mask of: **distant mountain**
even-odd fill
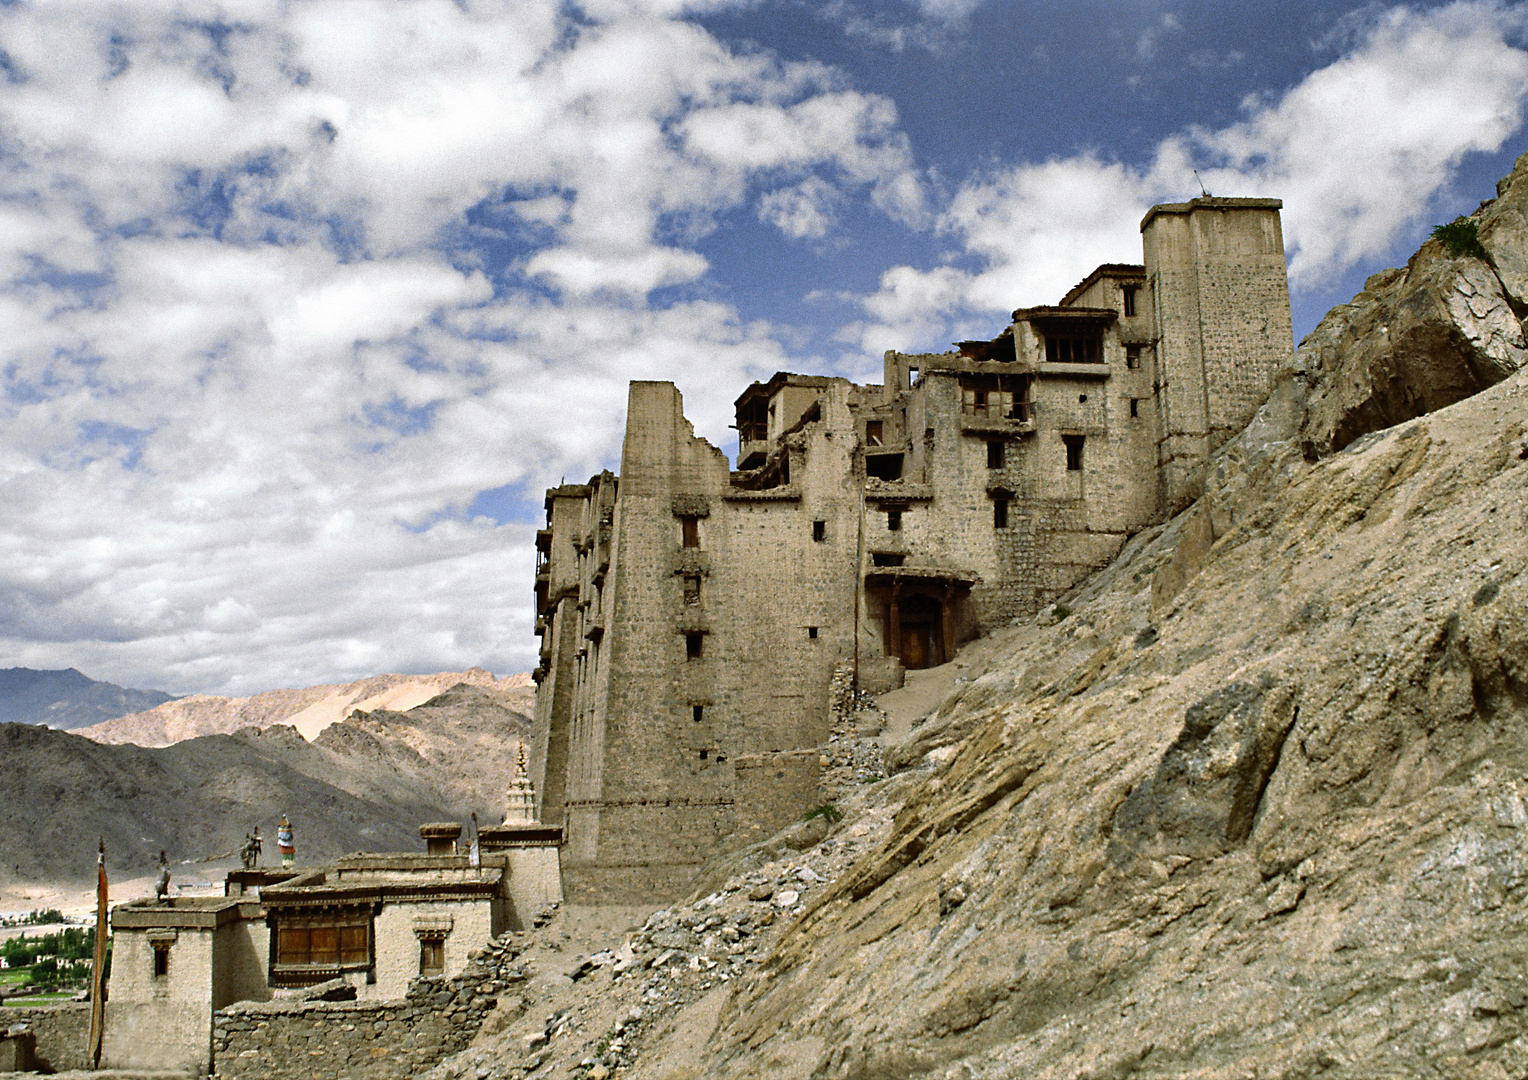
[[[0,880],[77,881],[93,874],[95,837],[104,835],[113,872],[148,873],[164,848],[173,863],[232,855],[249,828],[258,823],[267,842],[266,863],[274,860],[275,825],[285,813],[295,825],[299,866],[359,850],[421,850],[418,825],[428,820],[463,820],[475,810],[484,824],[499,822],[519,747],[528,741],[530,721],[504,692],[459,683],[407,712],[359,712],[327,727],[312,743],[286,725],[199,737],[162,748],[104,744],[69,733],[27,725],[0,725]]]
[[[279,689],[247,697],[193,695],[78,730],[78,734],[104,743],[129,743],[146,747],[165,747],[184,740],[212,734],[229,734],[251,726],[262,728],[275,724],[289,725],[310,741],[328,726],[359,710],[409,710],[459,683],[484,687],[511,695],[515,707],[533,712],[534,691],[527,674],[513,675],[498,679],[491,673],[475,666],[466,671],[421,675],[384,674],[346,684],[324,685],[300,689]]]
[[[37,670],[20,667],[0,670],[0,723],[43,724],[60,730],[69,730],[97,724],[128,714],[144,711],[175,699],[163,691],[130,689],[91,679],[74,669]]]

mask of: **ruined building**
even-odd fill
[[[738,461],[695,435],[672,383],[633,382],[620,472],[549,490],[535,587],[541,648],[532,772],[542,796],[540,820],[565,828],[564,881],[571,899],[648,899],[674,895],[704,859],[774,831],[820,803],[820,748],[829,736],[828,690],[835,668],[848,667],[871,690],[898,685],[902,669],[942,664],[963,641],[1037,610],[1113,557],[1129,535],[1164,518],[1194,497],[1206,456],[1249,421],[1293,346],[1278,200],[1205,198],[1154,207],[1142,222],[1144,265],[1102,265],[1052,306],[1019,309],[999,336],[933,355],[887,354],[880,386],[782,372],[737,398]]]

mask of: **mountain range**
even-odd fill
[[[39,724],[62,730],[75,729],[100,723],[123,715],[150,709],[173,700],[173,696],[162,691],[130,689],[91,679],[75,669],[41,670],[17,667],[0,670],[0,723]]]

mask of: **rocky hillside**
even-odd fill
[[[144,711],[78,729],[78,733],[99,742],[161,747],[198,736],[231,733],[250,726],[259,727],[281,724],[294,728],[307,739],[314,739],[324,728],[358,710],[408,710],[459,683],[488,688],[511,696],[514,707],[533,712],[534,691],[527,674],[498,678],[478,667],[464,672],[427,675],[380,675],[352,683],[277,690],[242,698],[191,695]]]
[[[163,748],[103,744],[74,734],[25,725],[0,724],[0,790],[5,792],[0,833],[0,881],[75,881],[93,874],[95,837],[105,836],[113,874],[147,872],[163,848],[175,863],[232,856],[247,830],[258,823],[272,846],[276,822],[286,813],[294,824],[302,863],[359,850],[419,850],[418,824],[428,820],[462,819],[475,810],[485,824],[498,822],[519,746],[527,739],[530,722],[513,698],[486,687],[461,684],[406,712],[358,713],[326,727],[311,743],[285,724],[198,737]]]
[[[172,699],[172,695],[156,690],[135,690],[91,679],[75,669],[45,670],[11,668],[0,670],[0,723],[44,724],[57,729],[68,730],[101,723],[126,714],[149,709]]]
[[[1304,342],[1293,371],[1251,429],[1221,453],[1202,499],[1178,518],[1131,541],[1119,559],[1036,623],[1003,633],[996,662],[950,698],[891,763],[923,774],[878,845],[814,897],[764,965],[742,979],[689,1063],[655,1049],[639,1075],[760,1077],[1519,1076],[1528,1069],[1528,964],[1516,942],[1528,910],[1528,383],[1519,313],[1528,311],[1528,166],[1523,162],[1474,218],[1489,259],[1450,255],[1432,240],[1403,269],[1380,275]]]

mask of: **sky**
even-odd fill
[[[1150,204],[1198,195],[1281,197],[1297,341],[1377,270],[1403,263],[1433,226],[1474,210],[1527,147],[1528,3],[1424,3],[937,0],[272,0],[0,3],[0,667],[70,668],[129,687],[235,695],[399,672],[530,670],[536,658],[531,587],[544,488],[618,467],[628,380],[674,380],[699,433],[733,453],[730,404],[748,383],[782,369],[877,381],[883,350],[937,351],[962,338],[995,336],[1014,307],[1054,302],[1098,263],[1140,261],[1139,219]]]

